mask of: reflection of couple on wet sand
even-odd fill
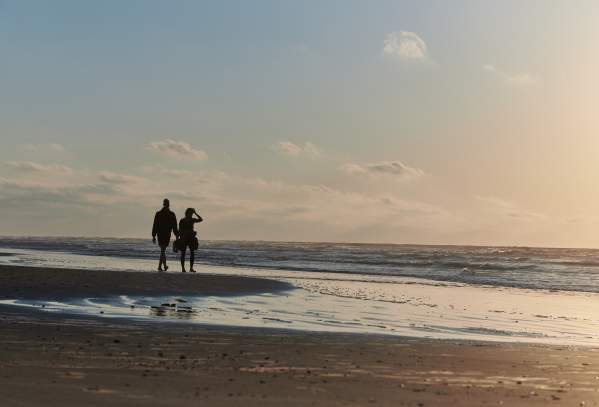
[[[157,212],[154,218],[152,233],[153,242],[158,244],[161,250],[158,271],[167,271],[168,267],[166,263],[166,250],[170,243],[171,233],[175,235],[176,240],[173,244],[173,250],[181,252],[180,257],[182,272],[186,272],[185,265],[185,256],[188,247],[190,251],[190,272],[196,272],[193,268],[195,257],[195,250],[197,250],[199,244],[194,227],[195,224],[203,221],[202,217],[198,214],[194,208],[188,208],[185,212],[185,217],[180,220],[178,227],[176,215],[170,209],[170,200],[164,199],[163,204],[163,208]]]

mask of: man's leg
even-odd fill
[[[163,269],[166,271],[168,267],[167,268],[166,261],[166,246],[161,246],[161,253],[160,262],[163,266]]]
[[[195,272],[194,267],[193,269],[195,257],[195,250],[194,250],[190,248],[190,272]]]
[[[160,255],[158,269],[158,271],[162,271],[162,266],[163,256],[163,252],[164,254],[162,247],[160,247],[161,252]]]

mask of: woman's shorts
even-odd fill
[[[199,242],[196,236],[185,240],[180,239],[175,242],[175,246],[177,250],[177,251],[181,251],[186,250],[187,247],[194,251],[198,249],[199,245]]]

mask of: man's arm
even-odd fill
[[[197,223],[202,222],[203,220],[203,219],[194,209],[194,213],[197,218],[197,219],[194,220],[196,224]]]
[[[173,212],[172,215],[172,229],[175,236],[177,237],[179,236],[179,232],[178,227],[176,215]]]
[[[158,214],[155,214],[152,230],[152,237],[154,241],[158,232]]]

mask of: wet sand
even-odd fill
[[[195,406],[199,405],[218,406],[288,406],[434,406],[451,405],[462,406],[495,405],[525,406],[546,405],[590,406],[599,405],[599,349],[517,344],[502,344],[416,339],[389,336],[298,332],[277,330],[201,326],[179,323],[144,322],[49,313],[33,309],[3,305],[0,309],[0,406]],[[106,283],[106,272],[47,270],[45,278],[35,269],[0,269],[0,292],[2,296],[14,295],[16,289],[22,295],[65,295],[74,289],[78,295],[94,293],[115,294],[130,290],[173,290],[177,293],[237,293],[250,288],[257,291],[284,288],[271,280],[226,278],[222,276],[193,276],[125,273]]]
[[[199,273],[163,272],[107,271],[41,268],[0,265],[0,298],[57,299],[79,297],[96,297],[120,295],[233,295],[268,292],[290,289],[293,287],[286,283],[270,279],[219,275],[208,275]]]

